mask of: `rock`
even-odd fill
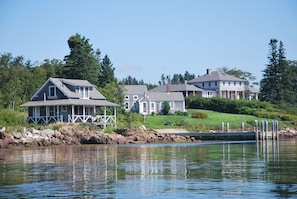
[[[0,127],[0,133],[4,133],[6,130],[6,128],[4,127]]]
[[[40,134],[40,131],[33,128],[32,129],[31,133],[34,134]]]
[[[53,137],[55,135],[55,131],[50,129],[47,129],[43,130],[43,133],[48,137]]]
[[[19,132],[15,132],[14,131],[13,136],[15,139],[20,139],[22,136],[23,135]]]

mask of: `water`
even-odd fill
[[[270,141],[261,143],[251,142],[207,142],[184,144],[158,144],[113,146],[105,145],[71,146],[28,149],[18,149],[0,150],[0,198],[138,198],[234,198],[297,198],[297,140]]]

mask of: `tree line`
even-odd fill
[[[94,50],[88,39],[76,33],[67,40],[70,52],[63,60],[53,59],[52,60],[46,59],[40,64],[27,60],[22,56],[13,57],[11,53],[0,54],[0,109],[6,108],[13,109],[19,108],[19,105],[29,100],[41,85],[50,77],[78,79],[83,79],[87,80],[98,87],[99,91],[109,100],[119,104],[123,104],[123,93],[121,85],[142,85],[146,83],[142,80],[138,80],[130,76],[121,80],[117,79],[114,74],[115,69],[108,55],[101,57],[101,53],[99,49]],[[284,46],[282,42],[278,42],[276,39],[272,39],[269,44],[269,48],[268,63],[266,68],[263,72],[263,78],[260,83],[260,89],[261,93],[260,98],[263,101],[267,101],[273,103],[285,103],[296,104],[297,96],[297,61],[286,60]],[[180,84],[197,77],[186,70],[184,74],[162,75],[158,85],[171,84]],[[257,84],[255,77],[250,73],[235,68],[231,69],[224,67],[219,69],[220,71],[249,81],[251,85]],[[147,84],[149,89],[158,86],[153,84]]]

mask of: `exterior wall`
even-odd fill
[[[141,101],[143,102],[139,102],[139,113],[145,115],[150,115],[154,113],[159,114],[163,114],[162,111],[164,106],[164,102],[162,101]],[[170,105],[170,113],[173,113],[177,111],[181,111],[184,112],[185,110],[185,102],[181,101],[168,101]]]
[[[49,88],[50,86],[54,86],[55,85],[50,82],[48,82],[39,92],[36,97],[33,98],[32,101],[43,101],[44,99],[44,93],[46,97],[46,100],[57,99],[66,99],[66,97],[57,87],[56,90],[56,97],[53,97],[49,96]]]
[[[137,102],[142,96],[143,95],[131,94],[126,94],[124,97],[124,106],[126,111],[137,112],[139,112],[139,105],[138,107]]]

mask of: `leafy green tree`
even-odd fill
[[[98,90],[105,96],[107,100],[117,104],[121,106],[122,105],[124,104],[124,96],[122,86],[118,84],[114,81],[109,83],[108,83],[103,87],[98,87]],[[123,108],[122,106],[121,108]]]
[[[116,81],[116,79],[114,75],[114,71],[115,69],[108,56],[106,54],[102,61],[100,65],[100,68],[98,76],[98,86],[100,87],[104,87],[106,84],[111,83]]]
[[[164,115],[168,115],[170,111],[170,105],[168,101],[164,101],[164,105],[162,111],[162,112]]]
[[[98,73],[100,66],[98,61],[96,52],[93,51],[92,46],[89,42],[89,39],[87,39],[78,34],[71,36],[68,40],[68,45],[70,49],[70,54],[64,57],[65,64],[62,71],[63,73],[63,78],[83,79],[87,80],[93,84],[97,85],[98,81]]]
[[[60,77],[64,76],[62,74],[63,65],[64,65],[62,61],[57,59],[51,59],[53,60],[45,59],[43,64],[40,65],[40,67],[44,69],[46,72],[46,79],[47,79],[51,77]]]

